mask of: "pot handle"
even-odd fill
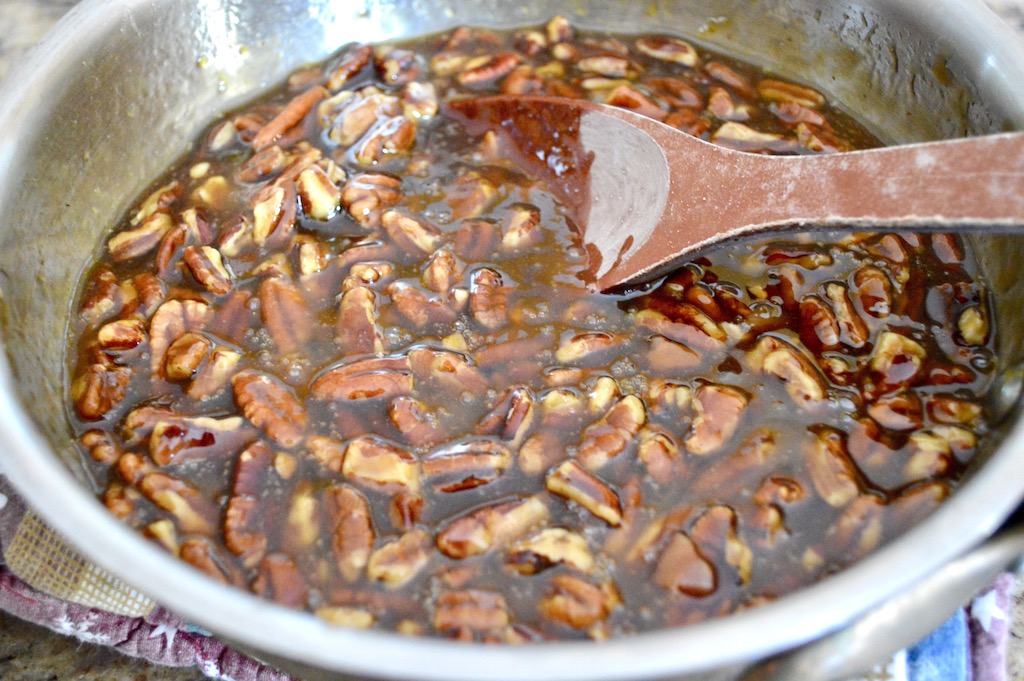
[[[1024,506],[1021,506],[991,538],[937,570],[917,584],[843,627],[807,644],[755,663],[740,677],[741,681],[834,681],[855,677],[887,657],[917,642],[943,623],[960,607],[992,582],[998,574],[1008,569],[1018,570],[1024,567]]]

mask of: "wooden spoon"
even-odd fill
[[[583,100],[519,96],[498,96],[455,101],[450,110],[472,132],[496,131],[502,152],[533,171],[566,202],[590,257],[589,279],[601,291],[649,281],[679,266],[697,250],[748,235],[799,229],[845,229],[861,231],[1010,231],[1024,227],[1024,133],[1010,133],[834,154],[789,156],[768,156],[732,150],[706,142],[636,113]]]

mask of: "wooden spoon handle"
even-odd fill
[[[1008,232],[1024,229],[1024,133],[1011,133],[818,156],[785,157],[752,155],[702,143],[703,149],[694,149],[694,141],[647,122],[632,122],[657,140],[664,150],[670,178],[669,196],[686,198],[669,201],[653,236],[623,260],[600,272],[595,281],[599,289],[652,278],[677,266],[696,250],[742,236],[804,228],[834,228],[895,231],[985,231]]]
[[[1005,134],[909,145],[850,153],[786,159],[777,157],[759,165],[759,171],[769,175],[765,179],[766,198],[762,215],[751,215],[755,222],[798,221],[822,225],[851,223],[902,229],[947,229],[952,226],[974,229],[996,228],[1004,231],[1014,225],[1024,226],[1024,133]]]

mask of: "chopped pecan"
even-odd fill
[[[496,547],[501,547],[519,538],[548,519],[549,512],[543,501],[537,495],[520,500],[502,502],[475,510],[454,519],[436,535],[436,543],[439,550],[450,558],[461,559],[482,554]]]
[[[184,193],[184,185],[177,179],[156,189],[147,196],[132,215],[129,222],[131,226],[136,226],[145,221],[155,214],[160,212],[167,213],[171,207]]]
[[[416,122],[402,115],[398,115],[376,124],[360,141],[353,149],[353,155],[356,163],[364,167],[385,163],[389,157],[406,153],[412,150],[415,144],[416,136]]]
[[[512,71],[521,61],[520,55],[513,52],[502,52],[497,54],[469,60],[462,68],[456,78],[461,85],[476,88],[484,87],[502,78]]]
[[[672,534],[671,538],[661,553],[654,571],[653,582],[667,590],[674,591],[693,597],[703,597],[711,595],[717,590],[718,576],[713,564],[701,554],[692,539],[680,531]]]
[[[260,563],[259,572],[252,585],[253,591],[259,595],[273,600],[282,605],[293,608],[302,608],[308,603],[309,591],[300,571],[292,558],[284,554],[276,553],[267,555]]]
[[[380,224],[382,212],[394,205],[401,199],[401,180],[390,176],[376,173],[364,173],[354,175],[346,182],[341,192],[341,203],[356,222],[370,229],[374,229]]]
[[[451,327],[458,318],[458,313],[449,300],[435,295],[429,295],[415,284],[406,280],[400,280],[391,283],[386,290],[394,309],[410,327],[421,331],[431,329],[446,329]]]
[[[348,478],[368,486],[386,490],[403,489],[413,493],[418,492],[420,485],[420,467],[415,457],[404,449],[374,436],[365,436],[351,440],[345,451],[341,472]]]
[[[415,81],[406,84],[402,89],[400,94],[403,105],[403,112],[406,118],[413,120],[428,120],[436,116],[439,109],[439,101],[436,89],[433,83],[427,83]]]
[[[451,209],[451,220],[460,220],[468,218],[474,218],[489,210],[497,197],[498,189],[491,181],[475,171],[468,171],[460,174],[445,190],[446,199]]]
[[[540,243],[544,235],[539,208],[530,204],[515,204],[507,210],[506,217],[502,226],[501,249],[510,253],[519,253]]]
[[[696,416],[693,421],[690,432],[683,443],[689,452],[702,456],[716,452],[731,438],[738,428],[741,416],[749,401],[745,393],[733,387],[710,384],[705,384],[696,390],[693,401],[696,411]]]
[[[410,445],[417,448],[435,445],[446,439],[449,435],[438,423],[437,413],[431,413],[422,402],[411,397],[402,395],[397,397],[388,404],[388,416],[390,421]]]
[[[983,411],[980,405],[966,400],[962,400],[947,394],[940,394],[929,397],[927,401],[927,413],[935,421],[939,423],[957,425],[968,425],[973,423],[982,415]]]
[[[827,397],[825,381],[816,365],[795,347],[771,336],[763,336],[749,355],[751,362],[756,369],[775,376],[782,381],[788,394],[800,407],[811,408]]]
[[[923,424],[923,410],[921,401],[917,394],[912,392],[901,392],[879,398],[867,406],[867,413],[882,426],[890,430],[901,431],[918,430]]]
[[[588,332],[568,335],[562,339],[555,353],[555,358],[559,363],[583,366],[606,366],[612,358],[622,351],[624,340],[621,336],[604,332]]]
[[[267,179],[279,172],[287,165],[291,156],[278,145],[272,145],[262,149],[249,158],[240,168],[236,174],[237,180],[247,183],[256,183]]]
[[[414,529],[405,533],[398,539],[384,543],[369,556],[366,567],[367,576],[370,580],[383,582],[389,588],[399,588],[415,577],[426,565],[430,557],[429,549],[430,541],[429,535],[423,529]]]
[[[440,245],[442,238],[442,233],[436,226],[422,219],[389,208],[381,214],[381,225],[394,242],[407,253],[414,256],[422,257],[430,254]]]
[[[753,553],[740,535],[738,529],[738,520],[736,512],[728,506],[718,504],[707,509],[695,520],[689,533],[690,538],[697,544],[703,554],[708,556],[717,564],[731,566],[735,571],[735,580],[742,584],[749,583],[753,562]]]
[[[340,205],[342,190],[332,179],[323,168],[317,165],[311,165],[300,173],[295,182],[296,191],[305,214],[316,220],[325,221],[330,219],[337,211]]]
[[[497,331],[504,327],[508,321],[508,302],[512,287],[505,285],[502,276],[493,269],[484,267],[474,271],[471,276],[469,303],[470,314],[475,321],[486,330]]]
[[[636,48],[642,53],[660,60],[681,64],[690,67],[698,66],[699,58],[696,49],[689,43],[680,39],[674,38],[650,36],[637,39],[635,43]]]
[[[504,598],[500,593],[477,589],[445,590],[437,598],[434,607],[434,628],[440,632],[469,630],[474,631],[493,631],[503,629],[511,623],[511,617]]]
[[[342,441],[319,435],[312,435],[305,440],[306,452],[325,469],[335,473],[341,473],[345,452],[345,446]]]
[[[372,61],[374,50],[371,45],[363,44],[347,49],[341,56],[338,61],[329,68],[325,77],[325,85],[327,89],[333,92],[338,90],[342,87],[351,79],[362,71]]]
[[[599,586],[573,575],[559,574],[552,579],[550,591],[539,602],[538,607],[542,615],[559,623],[578,629],[588,628],[607,618],[615,608],[622,604],[621,597],[612,583],[605,583]]]
[[[669,374],[675,372],[692,370],[701,364],[701,356],[684,344],[656,334],[650,337],[645,354],[646,361],[651,370],[659,374]]]
[[[197,369],[185,392],[193,399],[201,401],[210,399],[216,396],[227,386],[241,359],[241,355],[237,352],[223,347],[217,346],[206,356],[205,360]]]
[[[284,520],[284,529],[281,547],[290,554],[299,555],[314,549],[320,539],[322,519],[320,501],[310,481],[301,481],[293,490]],[[275,457],[274,472],[280,472],[277,462],[280,457]]]
[[[158,420],[153,426],[148,445],[150,456],[157,465],[164,466],[169,464],[198,459],[211,461],[219,457],[226,457],[232,455],[253,435],[241,417],[231,416],[220,418],[205,416],[186,417],[180,416]]]
[[[815,433],[815,439],[805,450],[805,461],[813,484],[820,497],[831,506],[838,508],[844,507],[860,494],[860,485],[857,470],[847,451],[844,437],[840,432],[828,427],[819,427]]]
[[[482,373],[461,353],[430,348],[419,348],[408,352],[409,364],[417,377],[426,384],[435,386],[444,390],[454,391],[461,395],[480,396],[489,388],[489,383]]]
[[[726,89],[719,87],[712,87],[708,96],[707,105],[708,112],[717,119],[723,121],[747,121],[751,116],[751,107],[747,105],[737,104],[730,93]]]
[[[115,274],[107,268],[99,268],[89,282],[86,288],[87,294],[83,296],[79,314],[88,325],[95,325],[119,313],[126,301],[125,291]]]
[[[563,463],[548,474],[544,485],[550,492],[566,499],[577,503],[586,510],[611,526],[618,526],[622,520],[621,504],[618,495],[608,486],[575,461],[571,460]]]
[[[814,109],[819,108],[825,103],[825,98],[818,92],[809,88],[792,83],[771,79],[763,79],[758,83],[757,90],[760,97],[765,100],[770,101],[795,103],[805,107]]]
[[[296,231],[298,200],[294,183],[287,181],[277,184],[268,186],[254,197],[252,229],[251,233],[254,244],[272,250],[280,248],[289,243]]]
[[[838,545],[847,554],[859,558],[876,548],[881,541],[883,529],[883,516],[885,509],[885,502],[881,497],[867,494],[860,496],[849,505],[835,522],[835,534]]]
[[[744,95],[751,96],[754,94],[754,89],[748,78],[732,68],[721,62],[715,61],[709,61],[704,66],[704,70],[707,75]]]
[[[576,459],[590,470],[597,470],[622,453],[628,445],[636,440],[637,435],[647,419],[646,409],[642,401],[637,396],[627,395],[614,404],[601,419],[586,428],[576,452]]]
[[[877,340],[870,362],[871,367],[887,386],[909,385],[914,382],[922,370],[927,353],[921,345],[908,337],[892,331],[884,331]]]
[[[856,312],[845,286],[837,283],[831,283],[826,286],[826,294],[830,301],[835,312],[838,324],[840,341],[847,346],[854,349],[859,349],[867,343],[869,333],[866,325]]]
[[[529,388],[525,386],[512,386],[498,400],[493,408],[477,425],[476,432],[481,435],[494,435],[509,443],[514,448],[520,444],[529,430],[533,422],[535,410],[535,401]]]
[[[275,142],[291,129],[300,123],[305,116],[328,94],[324,88],[317,86],[297,95],[271,120],[256,134],[252,141],[252,147],[257,151],[264,149]]]
[[[908,444],[911,454],[904,467],[906,477],[912,481],[923,480],[947,473],[954,464],[956,459],[965,460],[977,443],[977,437],[973,432],[957,426],[937,426],[926,430],[921,430],[911,434]]]
[[[148,337],[145,324],[142,320],[132,318],[128,319],[116,320],[105,324],[97,331],[97,340],[100,348],[106,351],[118,351],[131,350],[145,343]]]
[[[215,580],[226,585],[242,586],[243,582],[241,575],[235,570],[226,556],[221,555],[220,551],[212,541],[205,537],[191,537],[184,540],[180,545],[179,555],[183,560]]]
[[[667,483],[676,478],[677,472],[676,466],[680,459],[680,448],[670,433],[664,431],[651,429],[643,429],[638,433],[637,455],[652,479],[660,483]]]
[[[859,268],[854,274],[853,282],[856,288],[857,296],[864,311],[873,316],[879,318],[887,317],[891,313],[893,295],[892,284],[886,274],[880,269],[870,265]]]
[[[208,178],[192,192],[191,198],[194,203],[216,210],[221,210],[228,204],[231,188],[230,184],[226,178],[220,175],[215,175]]]
[[[341,299],[336,327],[336,337],[347,355],[352,356],[364,354],[381,354],[384,349],[383,333],[378,321],[377,300],[376,294],[370,289],[364,286],[355,286],[345,291]]]
[[[451,251],[445,247],[438,250],[432,255],[423,272],[422,283],[427,289],[440,294],[448,294],[461,280],[463,268]]]
[[[957,330],[962,340],[969,345],[982,345],[987,341],[989,334],[989,324],[987,316],[982,308],[978,306],[970,306],[963,310],[957,320]]]
[[[582,573],[589,573],[594,569],[595,561],[590,551],[586,540],[581,534],[562,528],[545,528],[527,538],[512,544],[509,548],[506,564],[520,574],[529,575],[535,574],[559,564],[563,564]]]
[[[167,350],[165,360],[165,376],[172,381],[184,381],[192,379],[196,372],[212,350],[214,344],[207,337],[199,333],[187,332],[174,341]]]
[[[115,262],[124,262],[147,254],[158,246],[166,233],[173,227],[173,220],[169,214],[162,212],[158,212],[151,215],[135,227],[115,234],[108,242],[108,251]]]
[[[121,447],[112,434],[102,430],[94,429],[85,432],[80,436],[79,441],[84,448],[88,451],[93,460],[101,463],[112,464],[121,456],[123,452]]]
[[[800,335],[803,342],[812,352],[819,353],[824,350],[833,350],[839,346],[840,336],[839,324],[831,307],[818,295],[804,296],[800,303]]]
[[[253,370],[245,370],[235,375],[232,381],[235,400],[248,420],[261,430],[275,443],[286,448],[296,447],[304,437],[307,419],[305,409],[289,387],[274,376]]]
[[[186,534],[193,533],[210,536],[216,531],[219,512],[205,497],[200,490],[185,482],[163,472],[152,472],[143,477],[137,486],[143,495],[157,506],[173,515],[181,532]]]
[[[150,323],[150,363],[152,372],[157,376],[163,370],[167,351],[173,342],[189,331],[200,331],[214,314],[207,304],[194,301],[173,299],[164,303],[155,311]]]
[[[71,395],[78,416],[87,421],[98,421],[104,418],[121,404],[126,396],[128,385],[132,377],[132,370],[127,367],[117,367],[109,368],[101,364],[92,364],[79,373],[72,384]]]
[[[552,466],[564,459],[566,453],[564,444],[557,435],[549,431],[543,430],[528,437],[519,448],[516,458],[519,469],[527,475],[538,475],[545,472]]]
[[[422,57],[414,52],[392,46],[384,46],[375,48],[374,60],[377,71],[384,83],[391,85],[400,85],[420,79],[425,71]]]

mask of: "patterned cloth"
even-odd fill
[[[230,681],[296,681],[232,649],[208,633],[192,626],[103,570],[84,560],[24,505],[4,475],[0,476],[0,609],[51,630],[88,643],[112,647],[125,654],[162,665],[177,667],[194,667],[209,678]],[[919,644],[899,654],[872,678],[887,678],[896,681],[1007,681],[1005,653],[1013,576],[1005,575]]]

